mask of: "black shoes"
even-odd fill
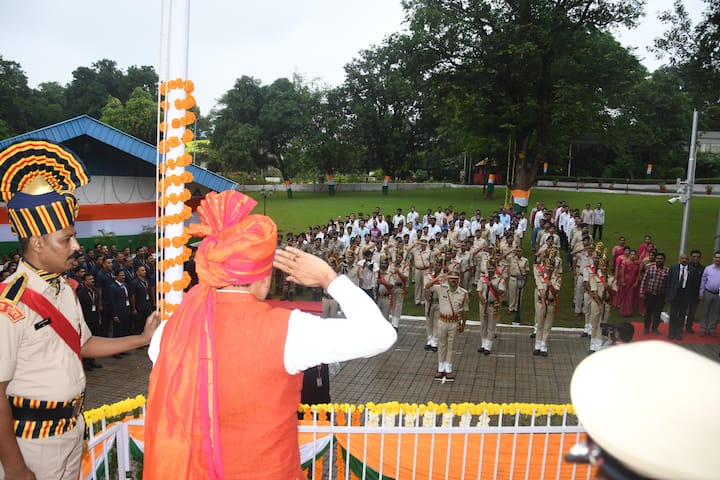
[[[427,344],[424,346],[424,350],[428,351],[432,348],[430,344]]]
[[[580,335],[580,337],[585,338],[589,336],[589,334],[588,333],[583,331]]]
[[[442,381],[445,377],[445,373],[443,372],[438,371],[435,375],[434,378],[434,380],[438,381]]]
[[[536,332],[535,334],[534,332],[530,334],[530,338],[532,339],[536,338]]]
[[[539,356],[541,353],[542,352],[538,349],[536,349],[533,351],[533,355],[535,356]]]
[[[548,356],[548,352],[547,351],[543,351],[539,353],[542,355],[540,356],[546,357]]]

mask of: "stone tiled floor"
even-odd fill
[[[533,356],[529,327],[500,327],[493,353],[487,356],[477,353],[479,338],[478,325],[470,325],[465,333],[456,337],[454,369],[457,375],[456,382],[443,384],[432,379],[437,367],[437,354],[423,350],[425,339],[424,322],[411,319],[402,319],[398,342],[391,350],[375,357],[344,362],[339,372],[331,381],[331,395],[334,403],[357,403],[395,401],[414,403],[435,402],[514,402],[569,403],[569,382],[575,366],[586,356],[589,345],[588,339],[580,338],[578,331],[553,331],[549,344],[550,355],[546,358]],[[98,359],[105,368],[87,372],[87,409],[141,394],[146,394],[151,364],[144,349],[140,349],[121,359]],[[685,345],[691,349],[714,360],[718,360],[717,346],[704,345]]]

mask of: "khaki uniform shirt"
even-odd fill
[[[403,262],[398,266],[393,263],[390,264],[388,268],[388,276],[391,282],[395,285],[402,282],[406,286],[407,281],[409,274],[409,267],[407,263]],[[401,278],[400,274],[402,274],[405,279]]]
[[[14,323],[7,315],[0,313],[0,381],[8,383],[6,395],[18,396],[35,400],[62,401],[72,400],[84,391],[86,381],[82,363],[73,351],[49,324],[36,330],[35,325],[44,319],[20,301],[18,306],[25,316]],[[84,321],[80,305],[72,288],[63,278],[59,292],[20,261],[16,273],[9,277],[8,282],[24,271],[28,277],[27,287],[41,294],[66,317],[75,330],[80,333],[82,346],[92,337],[90,331]]]
[[[614,277],[610,274],[605,281],[606,282],[602,282],[598,274],[595,274],[590,277],[589,282],[589,287],[591,292],[596,292],[601,302],[606,303],[610,303],[610,291],[616,291],[617,289],[616,283]]]
[[[469,251],[460,251],[455,257],[459,265],[459,269],[460,273],[464,273],[470,269],[472,265],[471,255]]]
[[[496,275],[490,280],[488,276],[484,275],[479,278],[477,285],[477,290],[480,303],[484,305],[487,302],[500,302],[506,290],[506,284],[504,278],[501,276]]]
[[[479,251],[473,258],[473,264],[476,268],[476,277],[479,275],[483,275],[487,274],[487,271],[490,254],[486,251]]]
[[[562,279],[561,271],[560,273],[556,268],[550,277],[548,277],[544,268],[540,265],[535,265],[534,274],[538,294],[541,298],[545,298],[549,301],[553,298],[547,295],[548,287],[551,286],[555,291],[559,291],[561,287]]]
[[[416,248],[412,250],[413,265],[417,268],[422,270],[427,269],[430,265],[430,258],[431,254],[429,248],[426,247],[425,250],[420,250],[420,248]]]
[[[433,285],[431,288],[432,292],[439,300],[438,309],[440,315],[447,316],[457,315],[459,319],[463,319],[462,312],[467,312],[469,308],[469,298],[467,290],[458,286],[454,292],[450,290],[449,285],[445,283],[438,285]]]
[[[529,266],[529,260],[524,257],[511,254],[507,257],[509,265],[509,275],[514,278],[526,276],[530,269]]]
[[[587,267],[591,265],[592,257],[587,250],[582,250],[575,255],[575,263],[574,261],[575,270],[574,274],[577,276],[583,274]]]

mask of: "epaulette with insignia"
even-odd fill
[[[0,313],[4,314],[14,323],[24,318],[25,315],[17,305],[23,294],[27,285],[27,276],[25,273],[21,273],[14,278],[11,282],[0,284],[0,288],[2,291],[0,293]]]

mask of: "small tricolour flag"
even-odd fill
[[[515,205],[519,207],[520,211],[525,211],[528,205],[529,201],[530,193],[530,189],[526,190],[518,189],[512,189],[511,193],[513,197]]]

